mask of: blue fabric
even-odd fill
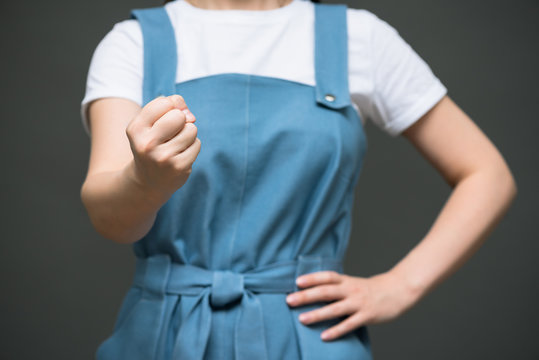
[[[315,74],[316,82],[316,100],[320,103],[335,109],[342,108],[351,104],[348,82],[348,71],[335,71],[335,69],[348,69],[348,60],[347,47],[348,41],[347,28],[341,25],[346,23],[346,5],[337,4],[330,6],[324,6],[323,11],[315,11],[315,23],[319,25],[315,27],[315,65],[317,70]],[[329,99],[325,97],[331,95],[334,99]]]
[[[176,45],[170,20],[163,7],[134,10],[132,15],[141,23],[144,42],[144,104],[159,95],[181,94],[197,118],[198,133],[202,146],[189,179],[158,212],[155,223],[147,235],[132,245],[137,260],[134,280],[121,306],[112,335],[101,344],[97,352],[97,359],[239,359],[355,359],[368,360],[372,358],[366,326],[328,343],[319,338],[323,330],[341,321],[344,317],[307,325],[300,323],[297,315],[327,304],[317,303],[289,308],[285,300],[287,294],[298,290],[294,281],[299,275],[324,270],[343,272],[342,263],[350,234],[354,191],[367,147],[367,140],[357,113],[351,105],[348,87],[346,6],[315,3],[315,64],[316,86],[272,77],[238,73],[217,74],[175,84],[176,72]]]
[[[143,83],[143,104],[147,103],[156,97],[163,95],[167,96],[175,93],[174,81],[170,82],[170,78],[175,79],[177,60],[176,44],[175,39],[174,30],[163,7],[158,8],[138,9],[132,11],[131,17],[138,20],[143,31],[144,54],[143,59],[144,74],[152,76],[144,76]]]

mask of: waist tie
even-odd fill
[[[158,317],[156,325],[162,326],[164,314],[164,293],[196,296],[194,304],[182,321],[181,326],[177,333],[172,354],[174,359],[202,360],[209,340],[212,321],[212,309],[227,306],[241,306],[235,325],[234,336],[235,360],[250,360],[255,359],[268,360],[263,319],[263,310],[259,299],[255,293],[286,293],[298,290],[295,281],[296,277],[311,272],[325,270],[332,270],[342,273],[342,264],[341,260],[314,256],[300,256],[298,260],[276,263],[261,267],[242,273],[238,273],[227,270],[210,270],[195,266],[171,262],[169,255],[160,254],[143,259],[138,257],[133,284],[144,289],[142,298],[153,301],[153,314]],[[304,306],[292,309],[298,334],[303,359],[318,359],[324,354],[347,354],[348,358],[358,349],[359,342],[357,338],[344,337],[330,342],[324,342],[319,338],[321,329],[301,324],[297,318],[300,312],[306,311],[309,306]],[[156,334],[153,338],[153,348],[157,345]]]

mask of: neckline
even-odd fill
[[[351,100],[348,87],[347,56],[346,24],[347,6],[343,4],[321,4],[303,0],[293,0],[288,6],[268,11],[286,10],[298,6],[298,10],[304,10],[304,5],[309,5],[314,12],[314,44],[315,90],[316,101],[327,107],[334,109],[340,109],[350,104]],[[151,82],[145,81],[143,92],[143,104],[154,98],[156,94],[174,93],[177,65],[177,54],[175,36],[175,31],[170,12],[175,16],[180,9],[185,0],[177,0],[168,3],[164,6],[147,9],[134,9],[131,16],[138,19],[143,30],[145,60],[144,72],[155,77]],[[265,10],[227,10],[235,12],[264,14]],[[151,66],[153,61],[161,61],[160,66]],[[334,74],[326,69],[340,69]],[[336,54],[332,57],[326,57],[327,53]],[[214,10],[217,16],[223,10]],[[265,19],[275,19],[275,17],[266,16]],[[194,21],[204,20],[202,16]],[[187,10],[186,18],[190,17]],[[166,6],[174,3],[172,7]],[[199,9],[204,12],[209,10]]]
[[[223,20],[228,21],[233,20],[238,21],[254,19],[257,21],[272,21],[276,19],[281,19],[291,13],[303,3],[307,0],[294,0],[282,7],[273,9],[261,10],[233,9],[206,9],[195,6],[185,0],[176,0],[167,4],[171,5],[175,3],[182,8],[183,11],[187,11],[200,17],[211,18],[217,20]]]
[[[247,73],[243,73],[235,71],[228,72],[224,72],[208,74],[200,77],[193,78],[179,82],[175,82],[174,86],[179,87],[184,85],[188,85],[193,82],[197,81],[212,81],[213,79],[226,78],[238,78],[253,79],[257,81],[263,81],[279,83],[279,82],[296,86],[310,88],[314,91],[316,85],[305,83],[290,79],[267,75]]]

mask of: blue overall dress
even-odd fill
[[[133,10],[132,15],[141,25],[144,44],[144,69],[143,90],[144,104],[160,95],[181,94],[195,116],[202,147],[186,184],[176,191],[158,212],[155,222],[148,234],[133,244],[136,266],[133,282],[122,303],[112,334],[98,347],[96,355],[98,360],[206,359],[271,360],[302,359],[367,360],[372,358],[367,328],[363,326],[334,341],[324,341],[319,337],[322,331],[341,321],[346,317],[305,325],[298,320],[298,314],[329,304],[316,303],[295,307],[288,306],[285,300],[287,294],[299,290],[294,281],[299,275],[324,270],[343,272],[343,261],[350,233],[354,191],[367,147],[366,138],[359,115],[351,105],[348,84],[348,65],[346,5],[315,3],[315,86],[273,77],[239,73],[223,73],[175,83],[177,64],[176,40],[170,20],[164,7]]]

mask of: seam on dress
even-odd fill
[[[238,208],[235,227],[229,249],[229,268],[232,268],[232,260],[234,247],[240,220],[241,218],[243,204],[243,200],[245,189],[245,185],[247,176],[248,158],[249,132],[250,118],[249,114],[250,110],[250,90],[251,76],[247,76],[247,88],[245,102],[245,115],[246,119],[245,134],[245,142],[244,151],[245,155],[244,164],[244,171],[242,183],[240,192],[240,196],[238,204]]]

